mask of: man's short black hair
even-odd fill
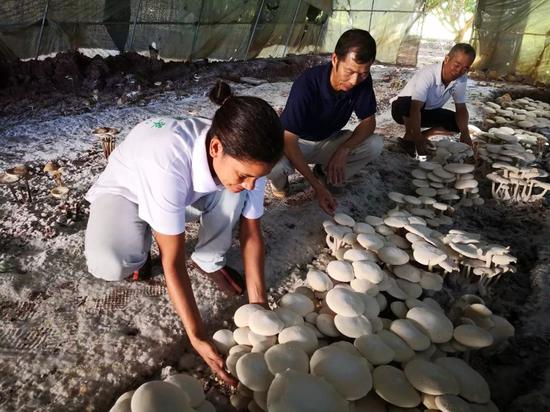
[[[344,60],[349,52],[355,52],[355,61],[360,64],[372,63],[375,59],[376,55],[376,43],[375,41],[368,31],[360,29],[350,29],[342,34],[337,42],[334,52],[339,59]]]
[[[473,59],[471,60],[475,60],[476,55],[476,51],[475,50],[470,44],[464,43],[456,43],[450,50],[448,54],[451,57],[458,52],[461,52],[467,55]]]

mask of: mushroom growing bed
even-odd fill
[[[444,359],[456,359],[468,365],[467,381],[475,385],[462,394],[420,395],[422,404],[408,410],[440,409],[484,403],[486,392],[473,370],[488,382],[492,401],[503,411],[547,411],[550,404],[548,373],[549,296],[548,196],[533,202],[505,202],[491,198],[491,181],[483,176],[497,170],[483,162],[473,171],[479,193],[467,192],[466,198],[485,200],[482,206],[458,204],[463,192],[450,183],[411,176],[412,169],[425,169],[396,151],[391,139],[403,132],[389,116],[388,99],[399,91],[388,86],[411,77],[413,70],[375,65],[370,69],[379,105],[377,124],[386,144],[381,157],[347,185],[345,193],[337,197],[339,207],[356,222],[344,231],[357,234],[358,249],[350,234],[339,243],[338,257],[322,246],[327,233],[321,224],[326,217],[320,212],[302,178],[291,175],[291,196],[283,202],[266,195],[266,213],[262,221],[267,245],[266,276],[271,310],[284,322],[300,322],[317,337],[314,327],[325,336],[316,341],[331,348],[316,355],[318,373],[331,363],[330,353],[343,362],[358,353],[371,364],[372,387],[365,397],[352,401],[356,410],[404,410],[396,406],[388,408],[386,398],[401,393],[411,403],[421,394],[405,375],[406,359],[429,344],[448,354]],[[157,115],[210,117],[215,109],[204,96],[204,88],[215,81],[211,69],[224,73],[262,68],[254,75],[262,77],[275,64],[287,76],[295,58],[284,61],[248,61],[245,69],[237,62],[215,64],[207,70],[193,66],[202,80],[190,79],[198,93],[163,78],[160,85],[141,85],[143,100],[111,106],[132,84],[132,75],[115,80],[123,86],[99,91],[100,102],[81,110],[58,95],[46,97],[52,108],[41,108],[34,95],[5,107],[0,166],[4,171],[22,163],[28,167],[32,203],[27,202],[24,179],[13,186],[19,199],[16,203],[8,186],[0,185],[0,357],[0,410],[51,410],[108,411],[121,394],[138,388],[145,382],[166,380],[169,375],[185,372],[199,379],[205,394],[219,412],[234,412],[230,398],[241,408],[260,408],[266,401],[264,392],[255,393],[241,383],[234,392],[217,381],[185,340],[181,324],[170,303],[158,263],[154,267],[154,278],[148,282],[100,282],[88,275],[82,252],[88,206],[82,197],[106,164],[102,147],[91,131],[100,125],[117,127],[116,143],[122,142],[133,124]],[[278,379],[275,402],[298,398],[339,406],[337,386],[309,372],[314,353],[312,335],[298,326],[283,333],[283,344],[261,336],[233,323],[231,316],[245,301],[224,298],[203,276],[189,270],[201,313],[213,335],[217,329],[228,329],[237,344],[227,356],[227,367],[237,375],[236,364],[242,352],[260,348],[271,375],[282,374],[292,365],[288,379]],[[456,269],[445,274],[444,263],[423,236],[444,241],[449,234],[457,238],[451,242],[471,255],[470,243],[483,252],[496,244],[505,259],[516,257],[517,261],[502,265],[514,268],[479,284],[487,261],[465,257],[458,260]],[[364,312],[350,321],[335,313],[327,304],[305,314],[310,304],[301,298],[280,300],[291,291],[320,302],[334,286],[371,296],[363,299]],[[450,342],[436,343],[406,316],[418,301],[434,307],[437,301],[454,327]],[[468,95],[472,123],[487,131],[500,125],[483,126],[481,114],[486,99],[503,88],[499,82],[484,85],[471,80]],[[235,82],[237,93],[264,97],[279,110],[283,107],[293,79],[250,87]],[[392,280],[386,280],[387,265],[378,258],[377,250],[387,247],[380,237],[408,254],[408,263],[392,266]],[[44,167],[51,160],[61,169],[61,182],[68,190],[65,198],[53,197],[51,191],[59,182]],[[511,165],[548,170],[546,145],[540,154],[534,146],[535,165]],[[415,209],[431,211],[439,225],[420,229],[429,218],[411,213]],[[474,164],[469,157],[458,158],[439,163],[449,173],[448,164]],[[336,324],[350,335],[355,330],[379,330],[356,338],[344,336]],[[329,274],[328,263],[346,261],[349,265],[331,265],[330,273],[347,279],[348,288]],[[429,200],[432,190],[416,192],[419,187],[450,190]],[[189,224],[189,252],[193,249],[197,227]],[[419,264],[410,245],[418,241],[417,255],[430,258]],[[238,267],[238,247],[229,254],[229,263]],[[384,249],[389,258],[405,259],[402,253]],[[440,367],[459,368],[464,365],[441,364],[441,358],[431,362]],[[548,130],[535,126],[527,131],[548,136]],[[476,350],[489,339],[485,331],[493,335],[493,345]],[[390,213],[406,195],[409,202]],[[515,90],[534,90],[520,85],[507,85]],[[296,338],[308,349],[296,349]],[[384,389],[379,381],[396,383]],[[309,387],[317,396],[303,396]],[[391,192],[399,193],[397,202],[389,197]],[[475,347],[464,351],[466,339]],[[362,393],[351,386],[353,398]],[[470,393],[478,387],[481,394]]]

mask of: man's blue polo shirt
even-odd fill
[[[356,113],[357,117],[362,120],[376,113],[376,103],[371,76],[347,92],[334,92],[330,85],[330,75],[332,64],[328,64],[317,66],[307,70],[294,82],[284,110],[281,116],[281,120],[285,130],[289,131],[306,140],[315,141],[320,141],[327,138],[344,127],[350,119],[352,112]]]

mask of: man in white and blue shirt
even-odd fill
[[[472,144],[469,134],[468,127],[469,114],[466,105],[466,95],[467,73],[475,59],[476,53],[473,47],[464,43],[459,43],[453,46],[442,62],[426,66],[419,70],[407,84],[392,103],[392,116],[397,123],[405,125],[406,129],[404,137],[400,140],[400,144],[409,155],[426,155],[428,138],[436,134],[450,134],[460,132],[460,141],[467,144]],[[442,108],[452,96],[455,106],[455,111]],[[424,131],[420,128],[429,128]]]

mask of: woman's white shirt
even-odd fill
[[[182,120],[160,117],[144,121],[132,129],[126,138],[110,155],[107,167],[85,197],[90,203],[103,194],[113,194],[122,196],[138,205],[138,215],[156,231],[168,235],[175,235],[185,232],[185,208],[206,194],[224,189],[223,185],[217,184],[210,172],[206,148],[206,135],[211,123],[208,119],[194,118]],[[265,184],[265,177],[257,180],[254,190],[248,191],[242,215],[250,219],[256,219],[262,216]]]

